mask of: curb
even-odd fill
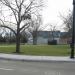
[[[19,61],[23,61],[36,62],[74,62],[75,64],[75,59],[70,59],[70,57],[66,57],[62,56],[58,57],[60,56],[38,56],[26,55],[22,55],[8,54],[4,54],[0,53],[0,59],[3,60],[8,60]]]

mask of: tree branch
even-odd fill
[[[16,35],[15,29],[14,31],[12,28],[11,28],[7,26],[0,25],[0,27],[2,27],[6,28],[10,30]]]
[[[26,29],[30,26],[28,24],[30,23],[27,23],[21,27],[20,30],[20,31],[24,28]],[[26,27],[27,28],[25,28],[25,27]]]

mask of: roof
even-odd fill
[[[60,31],[38,31],[38,37],[48,38],[54,36],[55,37],[59,37],[60,35]],[[52,36],[52,34],[53,34],[53,35]]]

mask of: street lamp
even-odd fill
[[[75,0],[73,0],[73,19],[72,32],[72,38],[71,47],[72,45],[71,50],[71,57],[73,60],[74,56],[74,48],[75,36]]]

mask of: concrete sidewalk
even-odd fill
[[[26,55],[22,55],[10,54],[6,54],[0,53],[0,59],[5,60],[10,60],[23,61],[38,61],[51,62],[51,61],[54,62],[52,61],[59,62],[75,62],[75,59],[70,59],[70,57],[68,56],[59,56],[61,57],[57,56],[38,56]]]

